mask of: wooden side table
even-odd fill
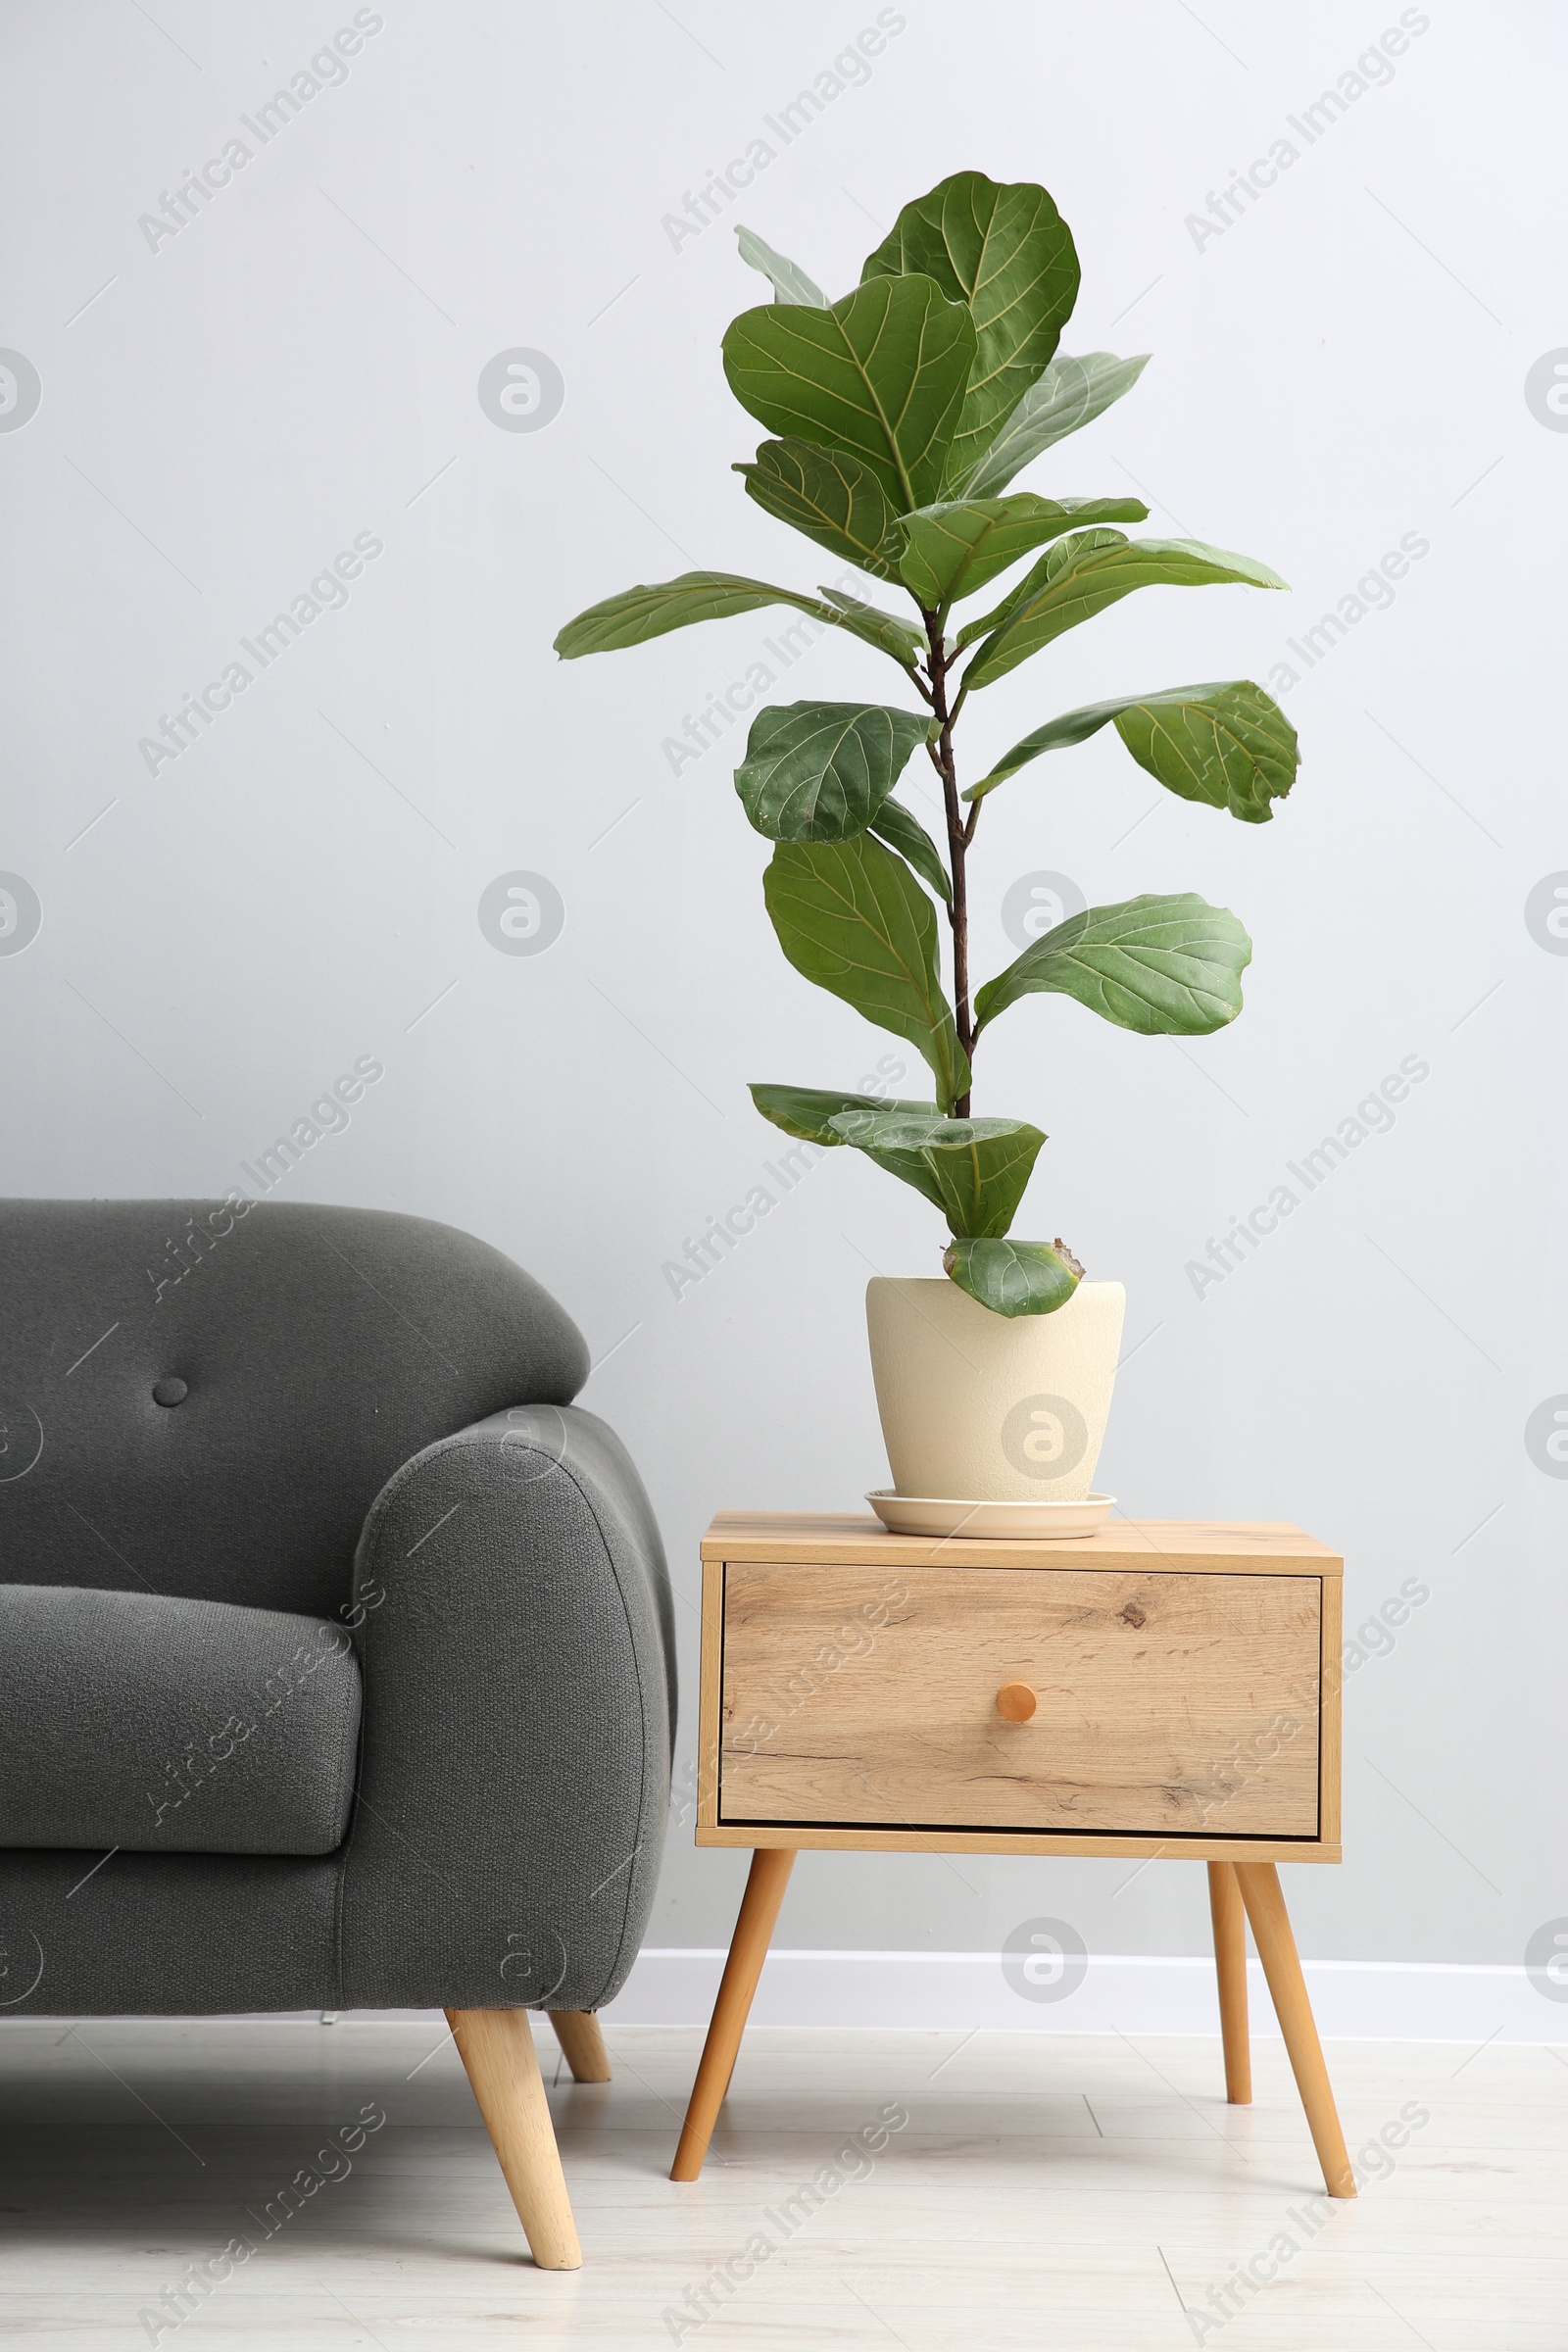
[[[1276,1869],[1279,1861],[1340,1861],[1341,1557],[1292,1525],[1113,1521],[1081,1541],[1017,1542],[892,1537],[870,1515],[720,1514],[704,1540],[697,1844],[753,1848],[753,1864],[670,2177],[698,2178],[728,2083],[796,1852],[805,1848],[1189,1858],[1207,1862],[1227,2089],[1231,2103],[1250,2101],[1245,1929],[1250,1921],[1330,2195],[1353,2197],[1354,2184]]]

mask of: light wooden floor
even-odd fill
[[[1280,2043],[1255,2043],[1255,2106],[1225,2107],[1217,2041],[1028,2035],[751,2034],[703,2181],[680,2189],[665,2179],[701,2038],[696,2032],[611,2031],[613,2083],[551,2092],[587,2264],[577,2275],[533,2271],[451,2042],[426,2024],[6,2024],[0,2027],[0,2340],[59,2352],[148,2344],[142,2309],[242,2230],[260,2242],[254,2257],[158,2343],[189,2352],[330,2352],[406,2346],[700,2346],[703,2352],[900,2346],[910,2352],[1183,2352],[1195,2342],[1253,2352],[1556,2352],[1568,2347],[1568,2051],[1331,2043],[1329,2055],[1353,2158],[1410,2102],[1430,2115],[1353,2204],[1307,2210],[1319,2182]],[[387,2117],[340,2177],[266,2238],[257,2217],[362,2107]],[[697,2324],[682,2299],[760,2232],[776,2249]],[[1300,2243],[1276,2283],[1245,2295],[1225,2282],[1284,2234]],[[875,2157],[838,2153],[886,2108],[908,2119]]]

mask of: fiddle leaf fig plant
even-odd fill
[[[1148,356],[1062,355],[1057,341],[1077,296],[1080,269],[1070,233],[1047,190],[964,172],[906,207],[850,292],[831,302],[801,268],[741,228],[740,256],[769,279],[776,299],[742,313],[723,336],[723,368],[735,397],[771,436],[735,468],[754,503],[860,577],[808,592],[708,569],[622,591],[576,616],[555,639],[563,659],[637,645],[685,625],[783,603],[858,639],[898,668],[908,701],[803,702],[759,712],[733,781],[747,818],[774,847],[763,884],[766,909],[786,957],[802,975],[915,1048],[930,1070],[930,1099],[905,1102],[771,1082],[751,1087],[757,1109],[792,1137],[853,1149],[920,1193],[948,1222],[945,1272],[983,1306],[1003,1316],[1049,1314],[1069,1299],[1084,1270],[1068,1247],[1009,1236],[1046,1135],[1027,1120],[971,1116],[975,1048],[992,1022],[1028,995],[1057,993],[1137,1035],[1203,1036],[1237,1017],[1251,944],[1237,916],[1192,893],[1147,896],[1080,911],[1035,939],[1003,972],[971,989],[967,864],[985,801],[1034,762],[1112,725],[1134,760],[1176,796],[1259,824],[1292,787],[1298,760],[1295,729],[1269,696],[1248,679],[1164,688],[1096,703],[1044,721],[961,788],[955,742],[970,699],[1124,597],[1151,586],[1286,585],[1261,562],[1193,541],[1125,534],[1149,510],[1129,496],[1053,497],[1009,487],[1025,466],[1133,389]],[[941,837],[935,841],[897,788],[923,751],[941,799]],[[998,600],[972,618],[956,610],[988,588]]]

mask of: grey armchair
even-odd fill
[[[603,2079],[603,2045],[592,2014],[617,1991],[635,1957],[655,1889],[667,1795],[675,1697],[668,1578],[650,1502],[612,1430],[570,1402],[589,1370],[582,1337],[541,1287],[494,1250],[446,1226],[381,1212],[244,1201],[0,1201],[0,2013],[162,2015],[439,2005],[446,2010],[536,2260],[553,2268],[580,2260],[525,2012],[549,2009],[575,2075]]]

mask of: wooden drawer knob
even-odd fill
[[[996,1703],[998,1711],[1005,1720],[1015,1723],[1026,1722],[1036,1713],[1038,1702],[1036,1691],[1025,1683],[1015,1681],[1004,1685],[999,1690]]]

